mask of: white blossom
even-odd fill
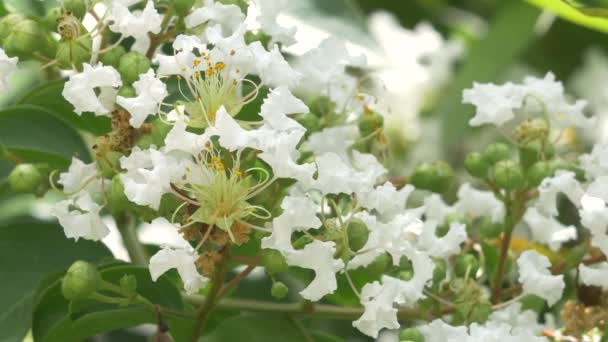
[[[108,13],[107,20],[112,22],[109,27],[111,31],[121,34],[126,37],[133,37],[137,40],[140,47],[139,51],[145,51],[149,42],[148,33],[156,34],[160,32],[162,17],[155,8],[153,1],[148,1],[143,11],[137,12],[130,12],[127,4],[124,4],[119,1],[113,1]]]
[[[86,164],[76,157],[73,157],[68,171],[60,174],[58,182],[63,186],[63,191],[68,194],[75,194],[81,191],[87,191],[91,194],[95,194],[101,191],[101,180],[96,178],[98,175],[97,164],[94,162]]]
[[[0,92],[6,92],[9,88],[9,82],[14,74],[17,70],[18,57],[8,57],[4,50],[0,47]]]
[[[559,222],[558,220],[551,216],[544,216],[536,207],[529,207],[523,217],[523,220],[529,227],[534,241],[548,245],[551,250],[556,251],[560,248],[563,243],[577,238],[577,234],[576,227],[571,225],[567,226]]]
[[[380,216],[387,218],[393,217],[403,210],[404,210],[408,198],[414,190],[413,186],[409,184],[398,190],[396,188],[391,182],[387,182],[374,188],[370,192],[357,192],[357,201],[360,206],[369,210],[374,210],[378,212]]]
[[[99,116],[102,115],[109,115],[112,109],[113,103],[104,103],[100,100],[106,97],[107,93],[117,93],[116,88],[122,85],[120,74],[112,67],[99,64],[93,66],[83,63],[83,72],[72,75],[65,84],[62,94],[64,98],[74,106],[74,111],[78,114],[85,112],[92,112]],[[99,97],[95,92],[95,88],[100,90]]]
[[[418,240],[418,247],[423,250],[431,256],[439,258],[445,258],[459,253],[461,249],[460,245],[465,242],[467,238],[466,227],[464,224],[458,222],[454,222],[450,224],[447,234],[441,237],[437,237],[436,232],[438,224],[437,222],[427,219]]]
[[[587,266],[584,264],[579,264],[579,276],[582,283],[589,286],[595,286],[600,287],[605,290],[608,289],[608,262],[604,262],[591,266]]]
[[[590,153],[579,156],[579,159],[581,166],[585,171],[587,176],[595,178],[608,174],[608,144],[598,144],[600,143],[594,145]]]
[[[227,5],[220,3],[222,2],[211,0],[204,0],[204,7],[195,8],[185,19],[186,28],[192,28],[206,23],[210,27],[219,24],[224,35],[230,35],[237,30],[239,26],[243,23],[245,16],[239,7],[231,4]]]
[[[523,292],[527,294],[533,294],[542,298],[551,306],[557,302],[562,296],[563,291],[565,287],[563,274],[555,276],[550,273],[549,269],[551,264],[548,258],[533,250],[527,250],[521,254],[517,260],[519,271],[519,280],[523,287]]]
[[[313,132],[303,144],[302,149],[313,152],[316,155],[321,155],[328,152],[334,153],[341,156],[346,156],[348,148],[353,145],[358,135],[358,131],[356,127],[351,125],[344,125],[346,126],[327,127],[318,132]]]
[[[178,273],[184,284],[184,288],[188,294],[197,293],[199,289],[204,287],[208,280],[198,273],[195,263],[198,257],[191,248],[176,249],[165,246],[149,259],[149,268],[152,279],[155,281],[164,273],[171,269],[177,269]]]
[[[458,202],[453,206],[458,213],[471,217],[469,218],[486,217],[490,217],[493,223],[503,222],[505,211],[504,204],[496,198],[492,192],[479,190],[472,188],[470,184],[464,182],[458,190]]]
[[[539,211],[547,215],[554,216],[558,216],[557,203],[557,196],[561,193],[565,194],[573,204],[578,205],[584,192],[580,183],[577,181],[573,172],[559,170],[553,177],[544,179],[538,188],[539,196],[536,206]]]
[[[102,206],[95,203],[88,192],[82,192],[77,195],[59,202],[55,204],[52,210],[52,215],[56,217],[63,228],[66,237],[73,238],[77,241],[80,238],[96,241],[101,240],[109,234],[110,230],[102,220],[100,214]]]
[[[117,96],[117,103],[128,111],[131,114],[130,123],[132,127],[139,128],[150,114],[154,115],[158,113],[159,107],[163,100],[168,94],[166,85],[154,75],[154,72],[151,68],[148,72],[139,76],[139,80],[133,83],[137,96],[132,98],[125,98],[121,96]]]
[[[315,278],[311,282],[300,294],[304,299],[315,301],[320,299],[324,296],[333,292],[337,289],[337,283],[335,273],[344,267],[343,260],[333,258],[336,249],[335,242],[322,242],[318,240],[314,241],[306,245],[303,249],[290,251],[286,255],[287,264],[291,265],[314,270],[315,274]]]
[[[266,123],[274,129],[281,131],[285,131],[293,129],[304,129],[298,122],[287,116],[289,114],[304,113],[308,113],[308,107],[299,99],[292,95],[288,88],[284,86],[272,89],[262,104],[260,114]]]
[[[277,22],[277,18],[288,5],[288,0],[254,0],[251,4],[255,4],[260,13],[256,18],[261,30],[272,37],[271,43],[281,43],[287,46],[294,44],[296,41],[294,37],[296,31],[296,27],[285,27]]]

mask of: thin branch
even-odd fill
[[[256,267],[255,265],[248,265],[243,271],[238,274],[229,282],[222,288],[217,297],[218,300],[225,296],[231,289],[235,287],[238,283],[249,275]]]

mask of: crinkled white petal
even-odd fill
[[[165,138],[165,145],[162,150],[166,153],[174,151],[180,151],[188,153],[196,157],[205,148],[205,144],[209,141],[209,134],[203,134],[201,135],[193,133],[187,131],[187,125],[183,118],[178,118],[174,125]]]
[[[94,162],[86,164],[76,157],[73,157],[71,164],[67,171],[60,174],[58,182],[63,186],[63,191],[68,194],[74,194],[82,190],[87,191],[92,194],[98,193],[101,189],[101,180],[96,179],[98,172],[96,163]]]
[[[198,273],[195,263],[198,257],[191,248],[189,249],[175,249],[167,247],[164,247],[149,259],[149,268],[152,279],[155,281],[164,273],[171,269],[177,269],[178,273],[183,281],[186,292],[190,294],[196,293],[200,289],[205,286],[208,280]]]
[[[466,226],[463,224],[458,222],[454,222],[450,224],[447,234],[441,237],[437,237],[436,232],[438,224],[437,222],[427,219],[418,240],[418,247],[423,250],[431,256],[439,258],[445,258],[459,253],[461,249],[460,245],[467,240]]]
[[[391,182],[387,182],[370,190],[369,192],[357,192],[357,201],[360,206],[369,210],[374,210],[380,214],[384,218],[390,218],[396,215],[405,208],[406,203],[409,196],[414,190],[413,186],[409,184],[398,190],[395,187]]]
[[[321,155],[328,152],[332,152],[341,156],[345,156],[349,147],[354,143],[356,138],[357,138],[358,132],[357,128],[351,125],[344,125],[346,126],[327,127],[318,132],[313,132],[302,145],[302,149],[313,152],[316,155]]]
[[[110,232],[109,228],[105,224],[102,220],[100,214],[102,207],[93,201],[89,193],[85,192],[81,192],[76,196],[70,198],[56,203],[52,211],[52,215],[56,217],[63,228],[66,237],[73,238],[77,241],[80,238],[96,241],[100,240],[107,236]]]
[[[126,37],[134,37],[137,39],[145,37],[150,33],[156,34],[160,32],[162,17],[155,8],[153,1],[148,1],[143,11],[133,12],[129,11],[128,6],[118,1],[114,1],[109,10],[107,20],[113,22],[109,26],[110,30],[117,33],[120,33]]]
[[[567,226],[550,216],[545,216],[534,207],[529,207],[523,217],[523,219],[530,229],[534,241],[545,244],[553,251],[557,251],[563,243],[576,239],[577,235],[576,227],[571,225]]]
[[[488,191],[483,191],[472,188],[470,184],[464,182],[458,190],[458,201],[454,206],[456,211],[471,218],[484,217],[489,217],[495,223],[500,222],[504,219],[505,211],[504,204],[496,198],[492,192]]]
[[[299,99],[294,96],[287,87],[283,86],[272,89],[262,104],[260,114],[266,123],[268,123],[272,128],[280,131],[284,131],[294,129],[304,129],[298,122],[288,117],[287,114],[306,113],[309,111],[307,106]]]
[[[192,28],[202,24],[206,24],[210,27],[217,24],[221,25],[222,31],[226,34],[230,35],[243,23],[245,16],[239,7],[231,4],[227,5],[211,0],[205,0],[204,5],[205,6],[194,9],[185,19],[186,28]]]
[[[463,95],[463,103],[473,104],[476,108],[475,116],[468,122],[472,126],[479,126],[485,124],[493,124],[497,126],[501,126],[515,117],[514,110],[521,107],[524,91],[521,87],[509,82],[502,85],[474,83],[472,88],[464,90]]]
[[[12,77],[17,70],[18,57],[13,57],[11,58],[7,56],[4,50],[0,47],[0,92],[6,92],[9,88],[9,82]]]
[[[551,306],[557,302],[562,296],[563,291],[565,287],[563,274],[555,276],[550,273],[549,269],[551,264],[548,258],[533,250],[529,250],[522,253],[517,260],[519,271],[519,280],[523,287],[523,292],[529,294],[533,294],[542,298]]]
[[[249,48],[254,57],[254,69],[256,73],[260,78],[263,84],[274,87],[284,86],[293,89],[298,83],[301,77],[301,74],[293,69],[291,67],[284,58],[277,45],[275,45],[269,52],[264,48],[258,40],[249,45]]]
[[[593,147],[590,153],[579,156],[579,159],[581,166],[585,171],[587,176],[595,178],[608,174],[608,144],[604,143],[605,144],[596,143]]]
[[[544,179],[538,188],[539,196],[536,206],[541,212],[549,216],[558,216],[557,203],[557,196],[561,193],[565,194],[573,204],[578,205],[584,192],[581,184],[577,181],[573,172],[559,170],[553,177]]]
[[[117,96],[117,103],[129,112],[131,115],[129,122],[133,127],[138,128],[140,127],[149,115],[156,115],[163,100],[168,94],[166,85],[160,79],[156,78],[152,69],[151,68],[148,72],[139,76],[139,80],[133,83],[137,96],[133,98],[125,98],[121,96]]]
[[[108,87],[115,88],[122,85],[120,74],[113,67],[97,64],[95,67],[85,63],[83,65],[83,72],[71,75],[69,79],[65,84],[62,94],[64,98],[74,106],[74,111],[78,114],[85,112],[92,112],[98,115],[109,115],[112,109],[100,101],[100,99],[95,92],[95,88],[103,89]]]
[[[595,286],[600,287],[605,290],[608,289],[608,262],[604,262],[591,266],[587,266],[583,264],[579,264],[579,276],[582,283],[589,286]]]
[[[399,287],[397,282],[382,282],[375,281],[366,285],[362,288],[361,295],[361,303],[365,309],[364,313],[360,318],[353,322],[353,326],[365,334],[374,338],[378,338],[378,334],[381,329],[396,329],[400,327],[397,317],[397,309],[394,305],[394,301],[398,296]]]
[[[466,326],[452,326],[446,323],[440,319],[435,319],[431,323],[417,327],[422,334],[423,334],[425,338],[425,342],[453,342],[464,341],[468,338],[468,334]]]
[[[315,272],[315,277],[309,285],[299,293],[304,298],[313,301],[317,301],[326,295],[334,292],[337,288],[337,283],[335,273],[344,267],[343,260],[333,258],[336,250],[336,246],[334,242],[322,242],[318,240],[314,241],[306,245],[303,249],[290,251],[285,254],[288,265],[311,269]]]

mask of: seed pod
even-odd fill
[[[115,68],[118,68],[120,60],[120,59],[126,52],[125,48],[123,46],[119,45],[106,52],[105,52],[100,56],[100,60],[103,64],[107,66],[111,66]]]
[[[384,121],[383,116],[378,113],[374,112],[366,112],[360,116],[358,122],[358,126],[361,136],[366,137],[372,134],[383,127]]]
[[[79,66],[90,61],[91,57],[92,41],[91,37],[82,37],[75,39],[64,39],[59,42],[55,58],[57,61],[59,66],[64,69],[70,69],[74,66]]]
[[[364,222],[358,219],[351,219],[348,225],[348,240],[350,249],[355,252],[360,250],[366,243],[368,239],[369,235],[369,231],[367,227]]]
[[[18,164],[11,172],[8,177],[8,182],[11,189],[17,193],[31,193],[40,194],[48,188],[48,183],[43,174],[34,164]]]
[[[28,19],[25,16],[19,13],[11,13],[0,19],[0,42],[3,42],[11,33],[14,27],[19,23]]]
[[[432,163],[423,163],[418,165],[414,170],[410,178],[410,183],[417,188],[434,192],[439,193],[445,192],[449,187],[453,179],[454,173],[451,167],[445,161],[436,161]]]
[[[87,11],[88,4],[86,0],[63,0],[63,5],[65,9],[65,11],[70,13],[76,17],[82,20],[84,17]]]
[[[273,275],[279,273],[287,272],[288,266],[285,259],[281,253],[276,250],[270,249],[262,249],[260,253],[261,261],[262,264],[265,268],[268,274]]]

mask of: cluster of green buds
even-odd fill
[[[443,193],[449,189],[454,179],[454,172],[450,165],[444,161],[437,161],[433,162],[426,162],[418,164],[410,175],[409,182],[418,189],[427,190],[437,193]]]

